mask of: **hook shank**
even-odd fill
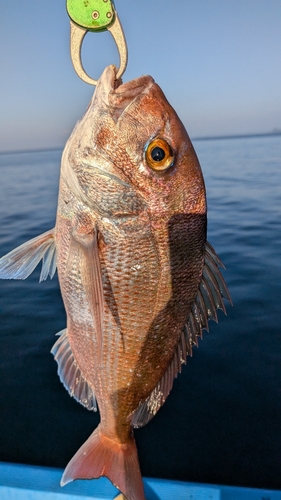
[[[86,34],[89,30],[79,26],[70,19],[70,50],[72,62],[75,70],[79,77],[85,82],[91,85],[97,85],[97,81],[89,76],[84,69],[81,58],[81,51],[84,38]],[[107,28],[111,33],[116,43],[119,52],[120,62],[119,69],[117,69],[116,80],[122,76],[126,69],[128,58],[128,51],[124,33],[117,14],[115,11],[115,20],[113,24]]]

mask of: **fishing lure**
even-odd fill
[[[70,25],[71,29],[70,36],[70,52],[74,68],[79,77],[85,82],[92,85],[97,85],[97,80],[93,79],[86,73],[82,63],[81,56],[82,43],[87,32],[99,32],[107,30],[111,33],[116,43],[119,52],[120,60],[120,64],[116,74],[117,81],[126,70],[128,58],[128,51],[125,36],[116,10],[112,0],[67,0],[67,11],[70,18]]]

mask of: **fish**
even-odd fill
[[[75,479],[91,479],[106,475],[128,500],[144,500],[144,490],[133,430],[146,424],[155,416],[166,400],[183,365],[210,320],[218,321],[217,308],[226,312],[224,300],[232,301],[220,269],[223,265],[212,246],[207,241],[207,210],[205,185],[199,161],[183,124],[158,85],[151,76],[142,76],[126,83],[116,79],[116,68],[108,65],[100,78],[86,113],[76,125],[62,154],[56,227],[22,245],[0,259],[0,279],[26,279],[42,259],[41,281],[54,277],[57,268],[60,287],[67,317],[66,328],[60,332],[51,352],[57,363],[60,380],[71,396],[89,410],[100,412],[100,423],[70,461],[62,475],[61,486]]]

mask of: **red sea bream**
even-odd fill
[[[206,199],[204,181],[197,157],[184,126],[158,86],[149,75],[124,84],[115,80],[115,69],[111,65],[103,73],[85,115],[77,124],[65,147],[62,158],[57,218],[55,228],[14,250],[0,260],[0,278],[25,279],[43,258],[41,279],[52,277],[57,266],[60,286],[67,316],[66,330],[61,331],[52,351],[57,362],[60,379],[71,395],[89,410],[95,410],[97,400],[101,423],[68,464],[62,479],[63,485],[77,478],[96,478],[106,475],[129,500],[145,500],[133,429],[144,425],[155,415],[167,398],[174,380],[210,319],[217,319],[216,308],[224,309],[223,298],[231,299],[219,269],[221,264],[213,249],[206,241]]]

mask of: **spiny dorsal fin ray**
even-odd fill
[[[227,299],[232,305],[232,301],[229,292],[219,268],[220,267],[224,268],[224,266],[216,254],[212,246],[208,242],[206,245],[205,259],[205,263],[209,269],[212,273],[217,284],[221,297]]]
[[[146,424],[158,411],[165,401],[172,388],[174,380],[181,371],[181,367],[186,361],[187,355],[192,356],[192,348],[194,345],[198,346],[198,337],[202,337],[202,331],[204,328],[208,330],[208,320],[212,319],[217,322],[217,316],[216,309],[220,308],[225,312],[223,297],[231,301],[230,295],[219,267],[224,267],[211,245],[206,241],[203,273],[201,282],[194,302],[190,313],[188,317],[172,360],[167,370],[150,395],[136,410],[133,415],[131,422],[134,427],[140,427]]]
[[[42,268],[40,276],[40,282],[47,279],[48,275],[52,278],[54,276],[56,268],[56,247],[54,235],[54,228],[28,241],[7,254],[0,259],[0,278],[5,279],[26,279],[33,271],[41,260],[43,259]]]
[[[58,364],[58,374],[62,383],[72,397],[74,397],[77,401],[90,410],[96,411],[97,407],[95,395],[92,389],[87,382],[78,366],[73,354],[69,343],[66,329],[58,333],[59,337],[52,349],[51,352]]]

